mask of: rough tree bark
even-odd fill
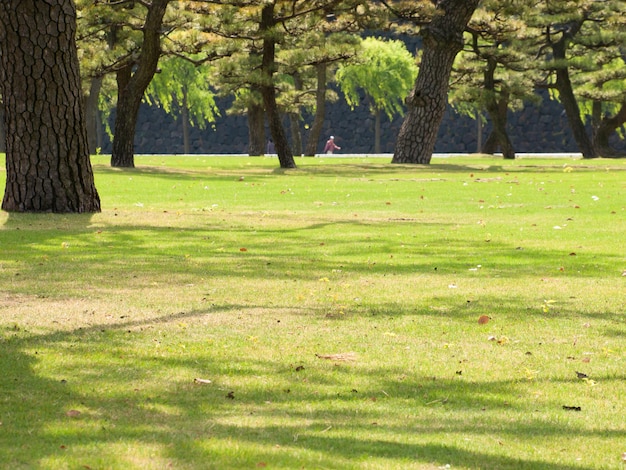
[[[134,142],[137,119],[140,106],[144,93],[156,71],[161,52],[160,41],[162,24],[169,0],[153,0],[148,6],[148,10],[143,28],[143,41],[138,61],[125,64],[117,73],[118,98],[112,147],[111,166],[116,167],[134,167]]]
[[[438,131],[446,109],[450,75],[454,59],[463,46],[463,32],[480,0],[437,0],[436,5],[436,15],[429,24],[423,27],[420,34],[423,41],[423,54],[419,72],[414,88],[407,98],[407,114],[399,132],[392,163],[429,164],[432,156]]]
[[[4,108],[4,104],[0,95],[0,153],[4,153],[6,150],[6,138],[5,129]]]
[[[100,211],[100,201],[94,182],[90,160],[75,38],[76,28],[76,10],[72,0],[1,0],[0,5],[0,84],[5,105],[6,145],[6,167],[7,177],[2,209],[11,212],[35,212],[80,213]]]
[[[275,146],[281,168],[296,168],[296,165],[281,120],[276,99],[276,92],[273,81],[273,75],[276,69],[275,56],[276,41],[273,30],[276,23],[274,16],[274,3],[269,3],[263,6],[261,17],[260,30],[263,34],[263,52],[261,69],[263,73],[264,81],[261,87],[261,92],[270,130]]]

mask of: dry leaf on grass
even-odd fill
[[[77,410],[71,409],[66,412],[66,416],[71,417],[77,417],[81,415],[81,412]]]
[[[481,315],[478,320],[478,323],[481,324],[485,324],[489,322],[490,321],[490,317],[486,315]]]
[[[316,357],[322,359],[347,362],[356,360],[356,354],[353,352],[347,352],[349,353],[329,354],[316,354]]]
[[[208,379],[196,378],[194,379],[194,383],[199,384],[211,384],[212,382],[212,381]]]

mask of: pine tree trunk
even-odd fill
[[[612,148],[609,143],[610,136],[620,127],[626,123],[626,103],[622,103],[620,109],[614,116],[602,118],[594,132],[594,148],[597,149],[599,156],[606,157],[620,157],[625,156]]]
[[[116,77],[117,82],[118,96],[114,126],[114,135],[112,145],[111,167],[134,168],[134,140],[139,109],[143,95],[131,92],[128,84],[132,76],[133,64],[129,64],[117,72]]]
[[[100,200],[95,187],[90,159],[75,37],[76,31],[76,11],[72,0],[41,1],[29,0],[1,0],[0,6],[0,85],[5,106],[6,142],[6,184],[2,209],[11,212],[37,212],[80,213],[100,211]]]
[[[375,119],[374,126],[374,135],[375,139],[374,148],[374,154],[381,154],[381,113],[380,109],[376,109],[374,115]]]
[[[89,90],[89,94],[85,98],[86,123],[89,149],[90,154],[95,154],[98,147],[98,131],[99,121],[98,116],[99,112],[98,103],[103,81],[103,77],[95,77],[91,79]]]
[[[0,153],[4,153],[6,150],[6,140],[5,125],[5,121],[4,104],[0,96]]]
[[[580,151],[584,158],[594,158],[598,156],[585,127],[585,124],[581,118],[580,111],[576,97],[575,97],[567,66],[558,66],[555,71],[556,77],[555,85],[559,93],[559,98],[563,106],[574,138]],[[561,40],[552,45],[554,60],[558,62],[565,61],[566,57],[566,49],[568,40],[565,35]]]
[[[261,86],[261,91],[266,114],[269,124],[271,134],[274,141],[276,150],[281,168],[297,168],[282,124],[278,107],[276,100],[276,92],[273,81],[273,76],[276,67],[275,58],[275,52],[276,42],[273,29],[275,25],[274,12],[274,4],[270,3],[265,5],[262,10],[260,29],[264,33],[263,42],[263,55],[261,68],[265,82]]]
[[[289,113],[291,140],[292,142],[291,147],[294,154],[299,156],[302,155],[302,139],[300,129],[300,115],[297,113]]]
[[[251,156],[257,156],[264,155],[266,147],[265,136],[265,111],[263,105],[255,102],[248,105],[248,114],[247,112],[248,122],[249,145],[248,154]]]
[[[190,137],[189,132],[190,122],[190,118],[188,102],[187,93],[187,88],[184,86],[183,93],[181,113],[182,128],[183,138],[183,152],[186,156],[190,154]]]
[[[139,109],[144,93],[155,73],[161,53],[160,42],[162,24],[169,0],[153,0],[149,5],[144,25],[142,29],[143,37],[140,56],[137,63],[131,62],[117,73],[118,93],[118,99],[116,117],[114,127],[114,136],[112,148],[111,166],[134,168],[134,142],[136,125]]]
[[[317,152],[317,148],[323,128],[325,117],[326,94],[327,86],[327,63],[321,63],[316,66],[317,77],[316,98],[316,107],[314,120],[309,133],[306,146],[305,153],[306,156],[315,156]]]
[[[296,112],[289,113],[290,130],[291,138],[291,148],[295,156],[300,156],[303,154],[302,143],[302,137],[300,129],[300,125],[301,111],[299,105]],[[301,93],[303,89],[303,82],[299,73],[294,73],[293,75],[295,92]]]
[[[429,164],[434,150],[437,134],[447,106],[450,73],[456,56],[463,46],[463,32],[480,0],[439,0],[436,5],[437,14],[429,24],[422,27],[421,34],[423,41],[423,55],[415,87],[406,100],[408,111],[399,133],[392,163]]]
[[[487,140],[483,153],[494,153],[495,149],[499,146],[505,159],[515,159],[515,152],[506,129],[508,111],[509,95],[505,85],[502,85],[500,92],[496,91],[495,73],[497,66],[497,61],[492,57],[487,58],[487,66],[484,72],[484,82],[487,93],[485,107],[493,126],[491,133]]]

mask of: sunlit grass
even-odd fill
[[[622,240],[626,229],[626,161],[615,160],[523,159],[510,162],[488,157],[436,159],[430,167],[396,166],[379,159],[298,159],[299,170],[277,170],[274,158],[164,157],[137,157],[137,170],[109,169],[104,156],[93,159],[104,212],[93,215],[0,214],[0,423],[0,461],[17,468],[441,468],[531,468],[544,469],[621,468],[626,431],[624,326],[626,253]]]

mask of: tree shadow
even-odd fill
[[[323,363],[311,357],[302,371],[278,359],[238,356],[237,352],[198,352],[189,356],[159,355],[150,350],[134,346],[136,328],[175,324],[184,319],[209,317],[217,312],[238,312],[250,307],[233,305],[160,316],[141,321],[127,320],[35,335],[16,326],[6,326],[0,335],[0,388],[4,392],[0,401],[0,460],[13,467],[45,466],[44,462],[62,462],[66,455],[85,450],[84,465],[94,469],[94,453],[101,455],[106,468],[128,467],[127,446],[158,446],[162,464],[176,468],[213,467],[212,462],[228,463],[228,468],[249,468],[261,463],[273,466],[293,466],[295,461],[306,468],[356,468],[367,459],[373,459],[379,468],[406,468],[423,465],[475,468],[571,470],[582,468],[575,464],[547,462],[537,455],[522,457],[510,452],[473,447],[462,440],[441,437],[441,442],[432,442],[433,436],[482,436],[506,442],[540,437],[549,442],[554,439],[620,438],[624,431],[622,422],[604,426],[580,426],[576,420],[555,420],[546,415],[546,410],[560,410],[564,404],[553,399],[537,405],[541,410],[521,418],[528,407],[517,379],[491,381],[484,377],[467,383],[455,378],[437,378],[421,375],[402,376],[402,370],[392,365],[372,368]],[[65,355],[69,370],[54,377],[42,369],[42,358],[53,350]],[[564,386],[577,379],[549,379],[537,382],[537,388]],[[211,385],[196,385],[193,379],[200,370],[211,371]],[[626,375],[597,377],[598,382],[624,383]],[[278,377],[285,386],[267,385],[263,377]],[[459,411],[474,410],[476,419],[458,418]],[[502,412],[516,411],[517,419],[502,419]],[[108,349],[107,355],[93,358],[92,350]],[[86,355],[95,361],[87,366],[81,358]],[[146,461],[138,457],[134,464],[144,466]],[[155,386],[153,373],[161,377]],[[227,383],[236,376],[238,385]],[[358,391],[349,385],[358,382]]]

